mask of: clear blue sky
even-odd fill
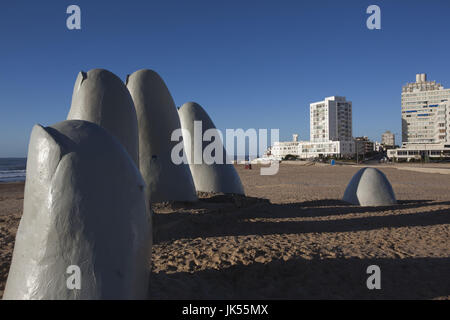
[[[265,1],[235,0],[175,1],[10,1],[0,4],[0,62],[0,157],[26,156],[29,135],[34,124],[49,125],[65,119],[69,110],[74,82],[78,71],[104,67],[125,80],[126,75],[142,68],[154,69],[164,78],[178,106],[188,101],[197,101],[207,110],[218,128],[280,128],[281,139],[291,139],[291,133],[299,133],[302,140],[309,140],[309,103],[321,100],[326,96],[342,95],[353,101],[353,136],[366,135],[375,140],[387,129],[397,133],[401,131],[400,94],[403,83],[415,81],[415,73],[427,73],[429,79],[438,81],[450,88],[450,1],[351,0]],[[72,32],[66,28],[66,7],[74,3],[81,7],[82,30]],[[366,25],[366,9],[371,3],[381,6],[381,30],[367,30]]]

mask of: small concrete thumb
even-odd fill
[[[183,131],[184,150],[191,170],[195,186],[197,191],[205,192],[224,193],[244,194],[244,190],[239,176],[233,164],[227,162],[227,155],[225,149],[214,124],[204,109],[199,104],[192,102],[187,102],[179,110],[180,120]],[[207,138],[214,141],[204,141],[205,133],[212,134],[212,136]],[[204,156],[214,153],[214,159],[207,160]]]
[[[145,196],[145,184],[133,160],[118,140],[98,125],[87,121],[72,120],[60,122],[49,127],[34,126],[29,143],[23,213],[17,233],[12,260],[3,299],[143,299],[147,297],[151,251],[151,236],[150,217]]]
[[[362,168],[351,179],[344,193],[342,200],[355,205],[366,206],[386,206],[393,205],[397,203],[393,188],[383,172],[375,168]]]

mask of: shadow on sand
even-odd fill
[[[244,197],[221,195],[216,197],[201,199],[198,203],[186,205],[194,210],[189,211],[182,209],[169,214],[155,214],[154,219],[155,231],[154,244],[162,242],[185,238],[257,235],[303,233],[334,232],[342,232],[372,230],[386,227],[390,228],[444,224],[450,224],[450,213],[448,209],[430,210],[429,206],[449,205],[450,201],[442,202],[431,202],[427,200],[401,201],[396,205],[392,206],[364,207],[350,205],[342,201],[329,199],[288,204],[272,204],[268,200],[249,197]],[[422,212],[407,214],[393,214],[382,216],[361,216],[342,219],[306,221],[283,221],[271,222],[271,219],[317,218],[331,216],[379,212],[390,210],[400,210],[412,208],[420,208],[425,206],[429,207]],[[249,221],[257,218],[262,219],[270,219],[267,221]],[[191,213],[198,209],[200,213]],[[230,226],[225,230],[224,225]]]
[[[192,273],[179,273],[167,274],[162,272],[151,275],[151,299],[314,299],[429,299],[450,296],[450,258],[423,258],[411,259],[314,259],[310,260],[300,259],[286,261],[280,260],[275,260],[267,264],[255,263],[245,266],[239,265],[219,270],[208,270]],[[369,276],[366,271],[369,265],[378,265],[381,270],[381,290],[369,290],[365,284]]]
[[[345,258],[325,259],[316,257],[310,260],[298,258],[289,260],[273,260],[266,264],[254,262],[248,265],[237,265],[217,270],[211,269],[189,273],[184,272],[151,274],[151,299],[364,299],[426,299],[450,296],[450,258],[415,258],[395,259],[379,258],[371,259]],[[221,195],[201,200],[198,203],[180,206],[170,214],[155,214],[156,235],[154,244],[179,239],[186,238],[300,233],[341,232],[400,227],[450,224],[450,211],[438,207],[450,202],[435,202],[427,200],[401,201],[396,205],[385,207],[364,207],[354,206],[338,200],[330,199],[288,204],[273,204],[265,199],[227,195]],[[344,219],[305,221],[274,222],[248,221],[257,218],[291,218],[318,217],[355,214],[363,214],[356,217],[352,216]],[[374,264],[381,268],[381,290],[367,290],[366,281],[369,276],[366,272],[367,267]],[[373,212],[380,212],[388,210],[399,210],[419,207],[419,212],[414,213],[390,214],[378,216],[368,216]]]

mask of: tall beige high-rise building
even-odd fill
[[[380,143],[385,146],[389,146],[394,147],[395,145],[395,137],[394,133],[393,133],[388,130],[387,131],[383,133],[381,138],[382,142]]]
[[[387,153],[389,158],[402,159],[420,159],[450,157],[450,89],[445,89],[441,84],[434,81],[428,81],[426,74],[416,74],[416,82],[408,83],[402,87],[401,101],[402,123],[402,147],[397,149],[390,149]]]
[[[427,74],[416,74],[416,82],[408,83],[402,87],[402,142],[410,144],[443,143],[448,141],[450,127],[449,126],[448,102],[450,97],[450,89],[446,89],[440,84],[435,81],[427,81]]]

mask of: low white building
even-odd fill
[[[331,156],[342,157],[353,156],[355,153],[355,142],[352,140],[348,141],[330,141],[318,142],[304,141],[300,142],[298,149],[298,156],[303,159],[317,158],[323,156]]]
[[[297,142],[293,141],[285,142],[275,142],[270,151],[270,157],[276,159],[281,160],[288,155],[293,155],[303,159],[317,158],[323,156],[349,157],[355,155],[355,143],[352,139],[351,141],[329,141],[319,142],[303,141]]]
[[[276,159],[280,160],[287,156],[287,155],[291,155],[298,156],[298,151],[300,142],[296,141],[290,141],[286,142],[274,142],[274,143],[270,150],[270,156]]]
[[[450,144],[434,144],[429,143],[425,144],[403,144],[401,148],[393,149],[388,149],[387,154],[388,158],[394,160],[401,160],[403,159],[409,161],[410,159],[414,159],[419,160],[427,157],[431,159],[435,158],[450,158]]]

